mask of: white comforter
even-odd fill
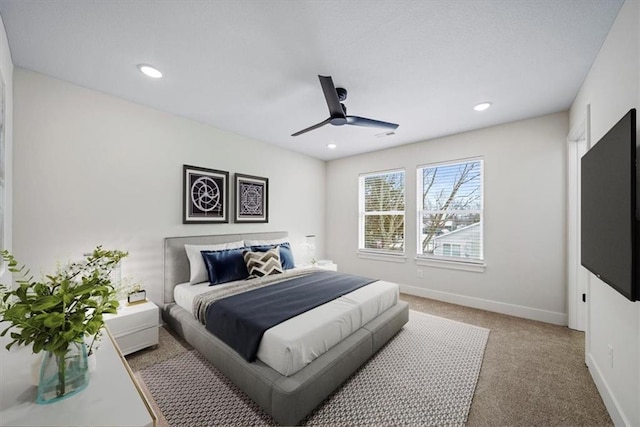
[[[266,331],[259,346],[257,358],[286,377],[295,373],[361,327],[398,302],[399,289],[397,284],[384,281],[376,281],[323,305],[292,318]],[[186,283],[175,286],[174,297],[177,304],[193,314],[193,300],[196,295],[211,290],[208,283],[193,285]],[[235,282],[216,286],[233,286]]]

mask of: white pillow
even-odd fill
[[[219,244],[199,245],[195,245],[185,244],[185,249],[190,265],[190,277],[189,284],[195,284],[208,281],[208,273],[202,256],[201,251],[216,251],[230,249],[235,249],[244,247],[243,241],[232,242]]]
[[[285,243],[289,242],[289,238],[278,238],[280,239],[260,240],[245,240],[244,242],[245,246],[256,246],[273,245]]]

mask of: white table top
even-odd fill
[[[138,388],[109,335],[105,334],[99,349],[96,353],[97,367],[91,374],[88,386],[77,394],[51,404],[35,404],[37,388],[31,384],[31,364],[35,357],[31,352],[31,348],[14,345],[10,352],[4,348],[9,341],[8,334],[0,339],[0,426],[41,426],[50,425],[83,426],[93,425],[144,426],[155,425],[156,417]],[[0,329],[4,329],[7,324],[1,324]]]

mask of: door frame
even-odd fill
[[[588,105],[586,118],[582,120],[572,129],[567,137],[567,281],[568,285],[567,296],[568,322],[569,328],[583,331],[587,330],[588,300],[584,301],[583,296],[588,296],[589,279],[587,270],[582,267],[580,261],[581,252],[580,247],[580,231],[581,223],[580,212],[581,206],[580,199],[581,187],[580,183],[581,173],[581,158],[587,151],[589,147],[589,125],[588,121],[589,115],[589,107]]]

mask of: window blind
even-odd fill
[[[369,251],[404,253],[405,197],[405,170],[396,170],[386,172],[361,175],[359,180],[360,200],[360,219],[359,223],[360,233],[359,249]]]
[[[422,166],[417,169],[417,203],[418,209],[417,254],[427,257],[442,258],[463,261],[481,261],[483,257],[483,241],[482,218],[483,213],[482,160],[478,160]]]

